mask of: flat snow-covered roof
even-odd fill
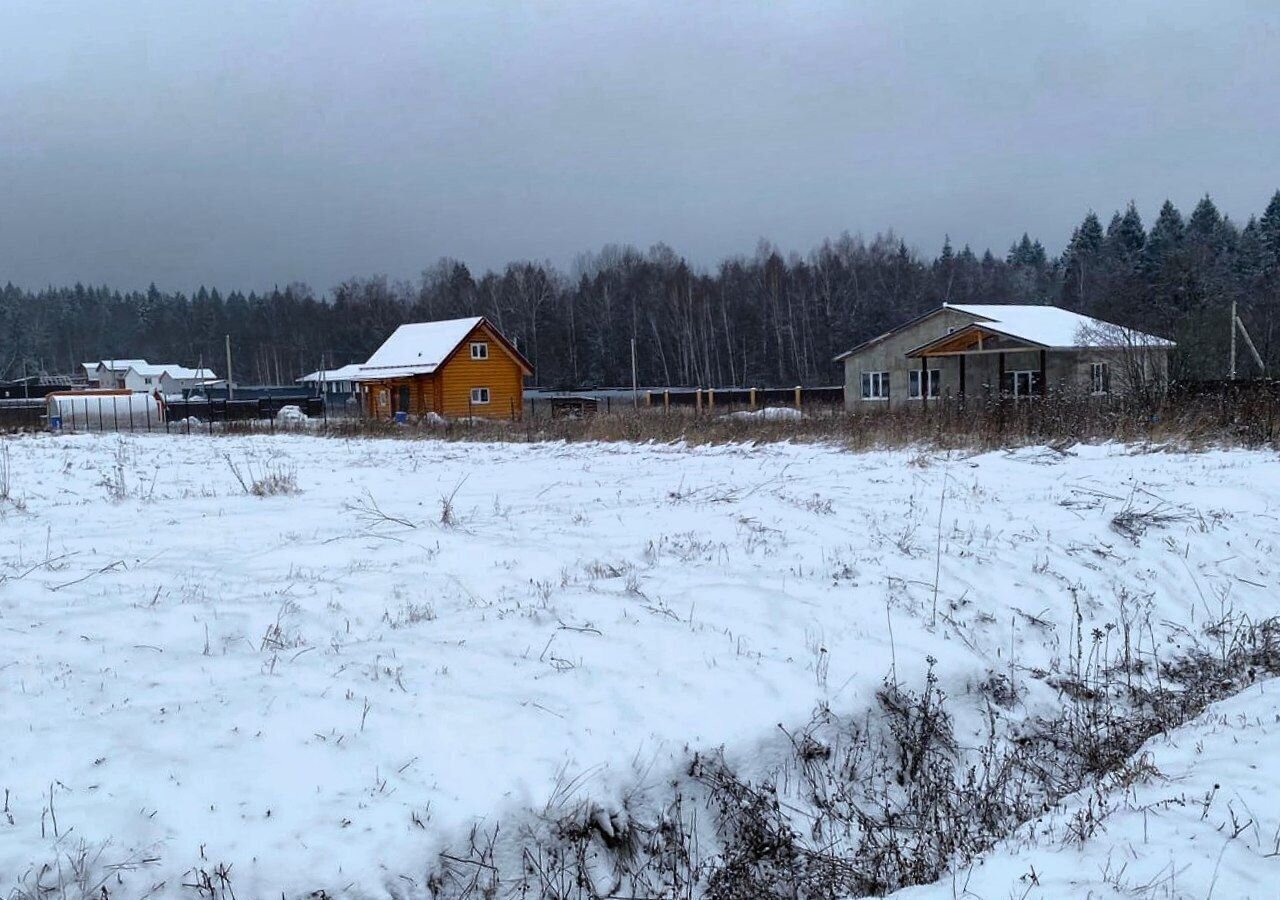
[[[317,370],[301,377],[296,381],[310,383],[322,380],[329,382],[350,381],[356,378],[362,368],[361,364],[350,364],[339,368],[330,370]]]

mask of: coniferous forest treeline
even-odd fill
[[[927,259],[893,233],[828,240],[805,256],[784,254],[763,241],[753,255],[728,259],[711,271],[699,270],[663,244],[646,251],[614,246],[581,257],[569,274],[544,263],[518,262],[478,275],[459,262],[443,259],[425,271],[417,283],[391,282],[384,277],[352,278],[320,296],[304,284],[247,294],[202,288],[191,295],[150,290],[127,293],[85,285],[30,291],[8,285],[0,290],[0,379],[41,372],[70,373],[84,360],[133,357],[191,365],[201,361],[223,372],[225,334],[233,341],[236,380],[243,383],[285,383],[320,366],[362,362],[399,323],[483,314],[517,342],[536,367],[538,384],[558,387],[631,383],[630,341],[636,340],[639,381],[649,385],[749,386],[839,383],[834,355],[944,301],[1050,303],[1173,338],[1180,343],[1173,372],[1178,379],[1221,378],[1226,374],[1230,306],[1234,301],[1271,373],[1280,363],[1280,194],[1277,190],[1263,212],[1242,227],[1222,215],[1207,195],[1186,218],[1167,201],[1148,230],[1133,204],[1104,223],[1091,211],[1073,231],[1062,256],[1050,257],[1040,242],[1025,235],[1002,257],[946,242],[937,255]],[[1256,366],[1241,352],[1241,375],[1256,375]]]

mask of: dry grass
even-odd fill
[[[296,468],[276,460],[269,460],[260,465],[252,459],[247,459],[243,469],[231,458],[230,454],[224,454],[224,459],[245,494],[262,498],[282,495],[286,496],[300,494],[302,489],[298,486]]]
[[[427,880],[433,897],[451,900],[481,896],[538,897],[554,900],[597,900],[604,897],[667,897],[682,900],[815,900],[847,896],[880,896],[911,885],[927,884],[976,859],[1002,839],[1029,840],[1020,829],[1078,791],[1086,792],[1073,814],[1044,818],[1035,840],[1078,845],[1097,832],[1115,811],[1144,809],[1123,790],[1161,775],[1147,756],[1137,755],[1144,741],[1190,720],[1212,703],[1280,670],[1280,621],[1252,624],[1233,616],[1204,631],[1211,639],[1222,635],[1224,651],[1202,644],[1161,667],[1161,685],[1141,688],[1130,684],[1123,664],[1134,648],[1080,647],[1060,677],[1062,707],[1057,716],[1021,718],[1014,741],[998,706],[1018,704],[1017,694],[1001,684],[977,739],[956,737],[950,702],[933,673],[930,657],[922,688],[914,691],[888,677],[871,710],[843,718],[822,705],[807,725],[794,731],[783,729],[776,764],[754,778],[734,768],[720,751],[693,754],[683,772],[658,790],[629,792],[605,807],[582,795],[571,782],[518,829],[478,831],[439,856]]]
[[[988,450],[1021,445],[1116,441],[1192,449],[1212,445],[1260,447],[1276,445],[1280,435],[1280,399],[1265,397],[1166,398],[1155,404],[1075,396],[1051,396],[1043,400],[939,400],[922,407],[849,412],[834,407],[808,407],[800,420],[741,417],[683,409],[631,409],[582,419],[554,419],[527,415],[524,421],[452,421],[442,425],[403,425],[363,419],[335,420],[316,432],[327,436],[519,442],[554,441],[685,442],[696,445],[731,443],[796,441],[833,443],[855,450],[925,445],[942,449]]]

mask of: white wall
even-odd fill
[[[131,370],[124,375],[124,388],[137,393],[150,393],[161,387],[161,376],[143,376]]]
[[[167,395],[171,394],[176,395],[181,394],[185,391],[191,391],[203,386],[210,379],[200,378],[173,378],[166,373],[160,380],[160,386],[163,393]]]

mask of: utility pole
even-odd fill
[[[226,359],[227,400],[233,399],[232,362],[231,345],[229,332],[225,337]]]
[[[1237,329],[1259,370],[1260,374],[1265,376],[1266,370],[1265,364],[1242,321],[1235,313],[1235,306],[1233,302],[1232,356],[1232,376],[1235,377],[1235,334]]]
[[[1237,373],[1236,362],[1236,336],[1237,314],[1237,302],[1233,300],[1231,305],[1230,338],[1229,379],[1235,381]]]
[[[636,349],[636,340],[632,336],[631,343],[631,362],[632,376],[633,398],[633,406],[638,408],[638,385],[637,372]]]

